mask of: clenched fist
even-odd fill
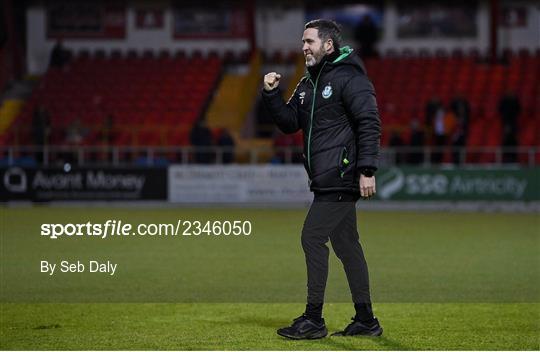
[[[280,78],[281,78],[281,75],[275,72],[270,72],[264,76],[264,89],[265,91],[269,91],[274,89],[278,87]]]

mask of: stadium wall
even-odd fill
[[[134,49],[140,52],[146,49],[157,51],[167,49],[172,52],[181,49],[189,53],[198,50],[204,53],[211,51],[222,52],[226,50],[232,50],[238,52],[249,50],[249,40],[241,38],[211,39],[175,39],[173,35],[173,9],[165,6],[163,18],[164,22],[163,29],[142,29],[136,28],[136,9],[133,4],[128,4],[126,11],[126,37],[122,39],[63,39],[63,46],[76,52],[82,49],[91,51],[102,49],[108,52],[114,49],[127,50]],[[32,74],[39,74],[44,72],[47,68],[51,51],[55,43],[55,39],[48,39],[46,31],[46,7],[42,4],[30,5],[27,11],[27,62],[28,72]]]
[[[262,4],[256,10],[255,27],[256,25],[256,37],[259,48],[271,55],[275,51],[280,51],[286,53],[291,51],[300,53],[301,49],[301,39],[303,32],[303,27],[305,20],[305,13],[304,8],[300,6],[290,7],[283,5],[271,5],[267,4]]]
[[[165,1],[155,5],[150,2],[128,3],[126,15],[126,37],[122,39],[71,39],[63,41],[66,47],[75,51],[85,49],[91,51],[101,48],[107,52],[113,49],[127,50],[134,49],[141,51],[147,49],[158,51],[165,48],[171,51],[182,49],[188,52],[199,50],[203,52],[232,50],[238,52],[249,50],[249,38],[232,39],[175,39],[173,35],[173,11],[169,2]],[[284,3],[269,3],[258,2],[255,11],[255,34],[258,47],[270,54],[277,51],[286,53],[300,49],[300,39],[306,14],[301,2],[292,5]],[[398,21],[397,2],[393,1],[386,2],[384,12],[384,33],[378,46],[383,52],[389,49],[402,50],[406,48],[414,50],[424,49],[433,52],[440,48],[450,51],[454,49],[487,51],[489,43],[489,26],[490,20],[489,1],[479,1],[477,16],[477,34],[476,38],[460,39],[409,39],[397,38],[397,25]],[[540,8],[535,2],[526,0],[512,1],[507,0],[500,3],[501,8],[511,7],[526,10],[526,22],[524,26],[501,27],[499,31],[499,50],[507,48],[518,50],[525,47],[532,49],[540,49]],[[49,57],[54,40],[46,38],[46,12],[44,4],[32,4],[27,9],[27,62],[28,72],[32,74],[42,73],[47,67]],[[136,9],[140,5],[163,6],[164,12],[164,29],[144,29],[136,28]]]
[[[424,49],[433,52],[437,49],[444,49],[448,51],[455,49],[469,50],[470,49],[477,49],[483,52],[487,50],[489,43],[489,3],[486,1],[480,1],[477,14],[477,35],[475,38],[455,39],[441,38],[411,39],[397,38],[397,24],[399,19],[397,7],[397,2],[391,1],[386,4],[384,13],[383,26],[384,30],[383,37],[379,44],[379,49],[383,51],[390,49],[401,51],[405,48],[415,50]]]
[[[513,50],[518,50],[524,48],[529,48],[540,49],[540,5],[538,2],[528,1],[521,1],[507,0],[501,2],[501,7],[509,7],[521,10],[525,13],[525,25],[503,26],[499,29],[498,35],[499,47],[500,49],[509,48]]]

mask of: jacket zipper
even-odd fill
[[[310,119],[310,126],[308,136],[307,157],[309,173],[312,174],[311,165],[311,155],[310,150],[311,142],[311,138],[313,119],[315,103],[317,86],[318,84],[318,80],[323,69],[326,64],[326,60],[318,73],[315,83],[314,84],[311,78],[309,78],[309,80],[314,87],[313,90],[313,97],[311,110]]]

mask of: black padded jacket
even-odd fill
[[[340,191],[359,193],[359,177],[362,169],[376,170],[378,166],[381,127],[374,87],[368,78],[362,61],[356,56],[348,46],[340,49],[339,56],[333,60],[325,60],[315,76],[308,73],[301,79],[289,101],[285,103],[279,88],[268,91],[263,90],[262,97],[264,105],[281,131],[285,133],[294,133],[301,129],[304,137],[304,164],[310,180],[310,189],[317,192]]]

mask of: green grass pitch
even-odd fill
[[[1,207],[0,214],[1,285],[0,290],[0,349],[36,349],[40,350],[73,349],[141,350],[152,349],[189,350],[193,349],[360,350],[408,350],[412,349],[465,350],[538,350],[540,346],[540,224],[538,214],[411,212],[359,212],[358,228],[370,269],[374,309],[386,332],[379,338],[327,338],[315,341],[288,341],[276,335],[275,330],[303,312],[305,296],[305,266],[299,236],[306,209],[129,208],[69,207]],[[108,218],[133,223],[174,223],[178,220],[250,220],[253,230],[250,236],[205,236],[98,238],[63,238],[52,240],[40,235],[41,223],[66,223],[105,222]],[[343,328],[354,313],[342,266],[332,253],[324,314],[330,332]],[[81,273],[48,275],[39,272],[39,261],[84,260],[110,260],[119,264],[115,275]]]

